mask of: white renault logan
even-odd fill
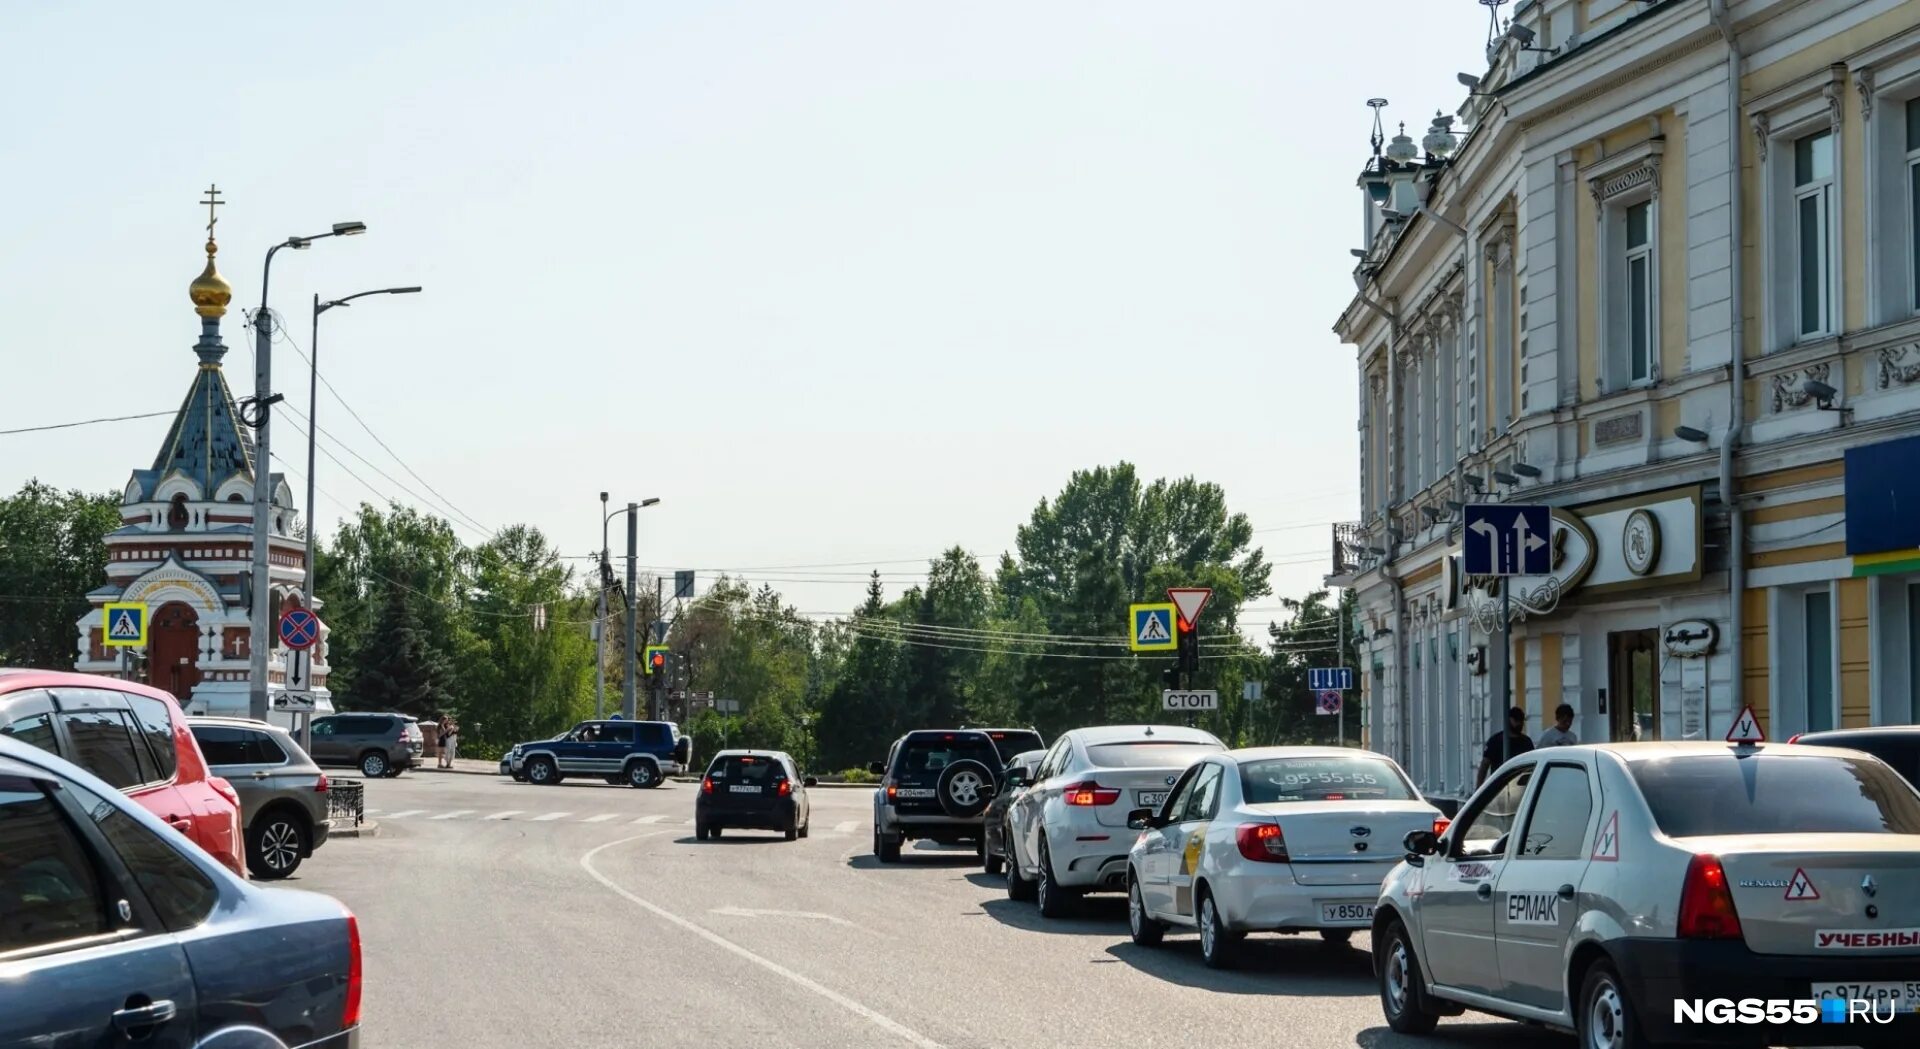
[[[1252,931],[1296,932],[1314,929],[1331,942],[1345,943],[1356,929],[1369,928],[1383,878],[1402,857],[1400,842],[1408,832],[1445,829],[1441,812],[1423,799],[1396,763],[1375,753],[1334,747],[1273,747],[1238,750],[1205,757],[1185,773],[1161,808],[1134,810],[1128,823],[1141,831],[1128,859],[1129,920],[1134,943],[1156,945],[1170,925],[1197,929],[1204,962],[1215,969],[1232,965],[1239,940]]]

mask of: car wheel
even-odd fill
[[[1416,1035],[1430,1033],[1436,1026],[1440,1015],[1426,996],[1418,961],[1403,925],[1394,920],[1381,943],[1381,955],[1375,966],[1379,974],[1383,1013],[1390,1029],[1398,1033]]]
[[[718,840],[722,837],[723,827],[717,825],[709,826],[709,838],[712,840]]]
[[[526,774],[528,782],[538,785],[550,785],[558,783],[560,778],[558,774],[557,768],[551,758],[541,756],[533,759],[526,764]]]
[[[1010,845],[1005,863],[1006,891],[1009,899],[1022,902],[1034,899],[1037,884],[1022,873],[1017,861],[1017,853]]]
[[[989,875],[1001,874],[1005,861],[1002,857],[990,849],[985,849],[983,865],[985,873]]]
[[[797,840],[800,835],[800,831],[797,812],[790,820],[788,825],[783,832],[785,840],[790,842]]]
[[[1048,918],[1062,918],[1071,915],[1078,893],[1060,885],[1055,877],[1048,850],[1043,837],[1040,847],[1039,858],[1040,873],[1037,880],[1036,899],[1041,915]]]
[[[800,824],[798,830],[798,837],[804,839],[809,836],[810,826],[810,816],[807,821]]]
[[[1580,1049],[1640,1049],[1650,1044],[1640,1032],[1635,1010],[1617,973],[1610,962],[1600,961],[1590,967],[1582,983],[1579,1009],[1575,1016]]]
[[[632,787],[642,789],[650,789],[657,786],[660,778],[657,770],[651,762],[642,760],[633,762],[628,766],[626,780]]]
[[[1200,893],[1198,922],[1203,962],[1211,969],[1232,969],[1236,962],[1241,936],[1226,929],[1223,917],[1210,892],[1203,888]]]
[[[939,775],[936,787],[939,803],[946,814],[955,819],[972,819],[977,817],[989,806],[992,787],[996,780],[991,770],[982,762],[971,759],[963,759],[946,766]]]
[[[975,839],[975,845],[976,859],[984,860],[987,853],[984,832],[980,837]]]
[[[1330,945],[1349,946],[1354,931],[1350,929],[1321,929],[1318,933],[1324,942]]]
[[[1129,875],[1129,889],[1128,912],[1131,937],[1135,944],[1149,947],[1158,945],[1163,939],[1167,926],[1149,915],[1145,907],[1143,895],[1137,880]]]
[[[385,778],[389,771],[389,764],[385,755],[376,751],[365,753],[360,759],[359,766],[363,775],[370,779]]]
[[[881,864],[898,863],[900,858],[901,844],[899,840],[891,840],[877,829],[874,833],[874,854]]]
[[[696,841],[703,841],[707,840],[709,833],[709,827],[703,822],[696,822],[695,827]]]
[[[289,877],[299,867],[308,849],[308,837],[305,827],[296,819],[281,812],[273,812],[256,821],[247,831],[247,868],[256,879],[275,880]]]
[[[511,779],[515,782],[527,782],[527,775],[523,772],[511,773]]]

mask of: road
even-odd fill
[[[1424,1040],[1395,1036],[1383,1026],[1364,948],[1331,948],[1312,936],[1251,939],[1242,971],[1221,973],[1203,967],[1194,937],[1173,935],[1156,950],[1131,945],[1120,896],[1092,897],[1077,921],[1045,922],[1031,904],[1008,901],[1000,878],[983,875],[970,850],[917,847],[897,866],[880,867],[870,854],[870,795],[864,790],[816,789],[810,838],[788,844],[775,835],[733,831],[717,842],[695,842],[690,823],[694,786],[673,783],[650,792],[579,781],[541,788],[496,777],[413,772],[367,787],[378,836],[328,843],[289,884],[337,896],[359,915],[366,951],[365,1042],[371,1048],[686,1045],[777,1047],[1171,1047],[1269,1044],[1301,1049],[1475,1046],[1569,1048],[1573,1040],[1515,1024],[1462,1016]]]

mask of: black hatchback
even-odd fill
[[[1795,736],[1788,741],[1793,743],[1850,749],[1874,755],[1892,767],[1911,784],[1920,790],[1920,726],[1901,725],[1811,732]]]
[[[816,785],[815,777],[801,777],[791,756],[781,751],[726,750],[715,755],[696,796],[695,831],[697,840],[718,839],[725,828],[759,829],[782,832],[788,841],[809,836],[810,806],[807,789]]]

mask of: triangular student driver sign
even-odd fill
[[[1726,737],[1726,742],[1744,744],[1754,744],[1766,742],[1766,738],[1751,705],[1746,705],[1741,711],[1732,724]]]

